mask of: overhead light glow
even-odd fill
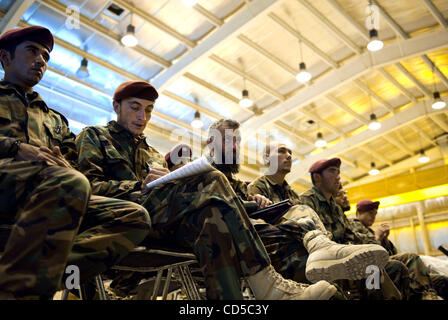
[[[244,108],[248,108],[252,106],[253,105],[253,101],[249,98],[249,94],[248,90],[244,89],[242,92],[242,98],[239,102],[239,105]]]
[[[368,50],[374,52],[374,51],[378,51],[382,49],[384,45],[382,41],[378,39],[378,31],[375,29],[371,29],[369,32],[370,40],[367,46]]]
[[[133,25],[129,24],[127,27],[127,29],[126,33],[121,39],[122,44],[127,47],[133,47],[137,45],[138,44],[138,40],[136,36],[135,35],[135,28]]]
[[[304,62],[301,62],[299,66],[300,71],[299,72],[296,77],[296,79],[300,82],[305,83],[309,81],[312,77],[312,75],[306,70],[306,66]]]

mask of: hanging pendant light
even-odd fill
[[[301,40],[299,40],[300,58],[299,68],[299,72],[296,76],[296,78],[299,82],[304,83],[308,82],[312,77],[311,73],[310,73],[307,71],[305,62],[303,60],[302,44]]]
[[[373,52],[378,51],[382,49],[384,45],[382,41],[378,39],[378,32],[376,29],[372,29],[370,30],[369,31],[369,36],[370,40],[367,46],[367,48],[368,50]]]
[[[121,39],[121,42],[124,46],[129,47],[133,47],[137,45],[138,44],[138,40],[136,36],[135,35],[135,25],[134,27],[131,23],[127,26],[126,33]]]
[[[309,81],[312,77],[312,75],[306,70],[306,66],[304,62],[301,62],[299,66],[299,70],[300,70],[296,77],[296,79],[300,82],[305,83]]]
[[[318,132],[317,135],[317,139],[315,143],[315,146],[319,148],[322,148],[326,146],[327,144],[326,140],[323,138],[323,134],[320,132]]]
[[[85,58],[83,58],[81,62],[81,64],[77,71],[76,70],[76,74],[80,79],[85,78],[89,76],[89,72],[87,67],[88,63],[88,60]]]
[[[375,167],[375,163],[373,162],[371,162],[371,170],[369,172],[370,175],[373,176],[379,174],[379,170]]]
[[[442,109],[446,106],[446,102],[442,100],[440,96],[440,92],[439,91],[435,91],[433,94],[434,102],[433,100],[432,108],[437,110]]]
[[[375,113],[371,113],[373,114],[370,114],[370,121],[368,125],[368,128],[373,131],[377,130],[381,128],[381,123],[378,121],[376,116]]]
[[[194,116],[194,120],[191,122],[191,126],[194,128],[199,129],[203,127],[203,123],[201,119],[199,111],[196,111]]]
[[[249,98],[249,94],[248,90],[244,89],[242,92],[242,98],[239,102],[239,105],[244,108],[248,108],[252,106],[253,105],[253,101]]]
[[[431,160],[430,159],[427,155],[426,156],[424,150],[421,150],[420,152],[420,156],[418,160],[421,163],[427,163]]]

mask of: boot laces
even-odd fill
[[[283,278],[279,273],[275,271],[275,270],[272,266],[269,270],[269,274],[274,280],[274,284],[278,286],[278,288],[288,292],[293,293],[299,291],[303,291],[308,286],[305,284],[300,283],[287,279]]]

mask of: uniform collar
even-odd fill
[[[285,188],[289,188],[289,185],[285,179],[282,185],[280,185],[270,178],[269,176],[265,175],[265,178],[268,183],[273,186],[279,186]]]
[[[44,111],[49,113],[49,108],[38,93],[34,91],[30,94],[25,94],[25,92],[19,87],[15,85],[4,80],[0,80],[0,91],[11,92],[12,92],[16,93],[19,97],[23,99],[25,96],[28,103],[30,105],[32,104],[38,106]]]
[[[107,124],[108,129],[112,132],[120,134],[121,133],[128,135],[130,137],[134,138],[134,136],[127,130],[119,124],[118,123],[117,121],[113,120]],[[142,134],[141,134],[136,137],[136,139],[139,143],[141,140],[145,140],[146,142],[146,135]]]
[[[327,200],[321,191],[315,186],[313,186],[312,190],[314,190],[314,191],[317,196],[318,200],[323,202],[327,202],[331,203],[333,200],[333,196],[330,197],[329,201],[327,201]]]

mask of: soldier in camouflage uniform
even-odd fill
[[[323,235],[324,226],[316,227],[320,222],[316,214],[308,206],[296,205],[288,210],[287,217],[290,212],[300,212],[303,218],[296,221],[285,218],[281,218],[275,221],[267,222],[261,219],[251,219],[270,256],[273,265],[280,273],[286,277],[300,282],[315,281],[324,279],[328,281],[341,278],[348,279],[356,279],[356,273],[351,270],[335,273],[331,270],[343,270],[345,266],[350,265],[349,260],[356,260],[357,265],[365,262],[357,258],[367,252],[372,253],[376,248],[381,252],[385,251],[380,246],[341,246],[331,241]],[[239,131],[240,124],[236,121],[231,119],[220,119],[212,124],[209,129],[207,144],[209,155],[215,159],[215,166],[224,173],[238,196],[246,203],[254,200],[260,209],[273,203],[263,195],[256,193],[249,195],[246,183],[234,177],[239,170],[239,150],[241,137]],[[323,255],[318,258],[320,252],[325,251],[325,272],[320,273],[313,269],[313,266],[322,265]],[[326,244],[325,248],[321,247],[318,249],[310,245],[312,237],[319,238],[321,245]],[[231,142],[232,136],[235,142],[226,146],[226,141]],[[337,248],[339,255],[330,255]],[[280,145],[279,151],[284,149],[285,145]],[[226,157],[232,160],[226,162]]]
[[[328,160],[324,159],[315,162],[309,169],[313,186],[311,189],[304,192],[299,197],[300,202],[313,208],[319,216],[326,228],[332,235],[332,240],[341,243],[351,243],[355,244],[370,243],[377,243],[374,241],[365,241],[362,235],[353,230],[350,223],[340,207],[335,203],[334,196],[340,188],[340,168],[341,162],[339,158],[333,158]],[[362,291],[369,297],[374,299],[379,298],[398,297],[402,299],[409,299],[409,271],[403,263],[395,260],[388,259],[385,268],[384,278],[387,282],[383,283],[383,287],[391,280],[394,284],[388,287],[392,290],[384,290],[376,292],[373,290]],[[400,295],[397,294],[399,289]]]
[[[428,268],[423,262],[419,255],[412,253],[399,253],[393,243],[388,239],[389,227],[387,224],[382,224],[380,229],[375,232],[371,227],[375,221],[380,202],[365,199],[357,202],[356,218],[350,220],[353,230],[362,235],[364,243],[371,243],[375,241],[383,246],[389,253],[391,259],[399,261],[405,264],[409,271],[410,279],[410,287],[411,291],[410,295],[410,299],[419,299],[427,295],[426,293],[433,288],[442,299],[447,299],[448,287],[448,276],[432,274]]]
[[[53,47],[53,36],[49,30],[38,26],[11,30],[0,36],[0,59],[5,72],[4,78],[0,83],[0,195],[0,223],[12,224],[12,230],[0,259],[0,298],[30,298],[50,299],[60,286],[66,265],[75,265],[80,269],[81,282],[89,279],[113,265],[144,239],[149,230],[148,214],[144,208],[130,202],[93,196],[87,178],[73,168],[77,159],[74,135],[70,132],[66,118],[56,111],[49,108],[33,88],[43,76]]]
[[[329,299],[337,289],[324,281],[308,287],[302,286],[290,280],[283,279],[272,267],[268,256],[262,243],[252,225],[243,206],[224,175],[217,170],[162,184],[147,191],[146,184],[168,173],[166,161],[156,150],[147,144],[143,131],[150,118],[158,93],[149,83],[137,81],[128,81],[119,86],[115,92],[113,105],[117,115],[117,121],[112,121],[106,126],[86,127],[77,138],[77,146],[79,154],[78,162],[81,169],[91,182],[93,193],[138,201],[149,211],[152,223],[152,229],[146,243],[157,240],[165,244],[192,250],[196,256],[205,279],[207,299],[242,299],[240,277],[246,277],[254,294],[257,299]]]

